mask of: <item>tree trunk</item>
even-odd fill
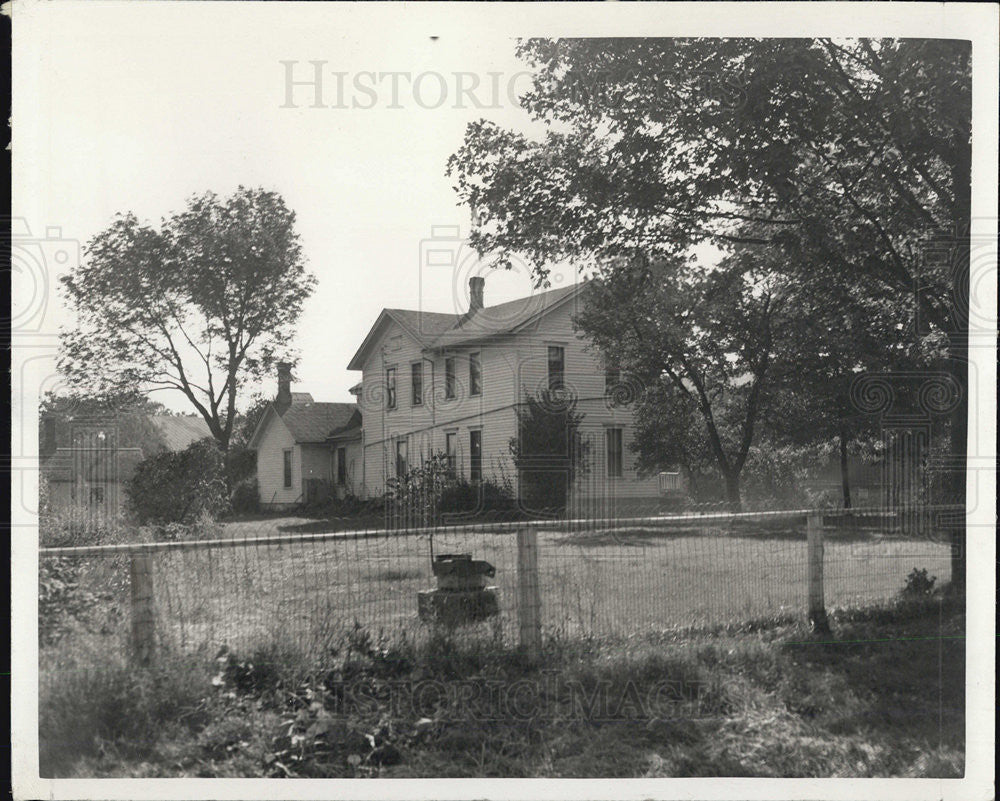
[[[727,474],[725,477],[727,502],[730,511],[737,512],[741,511],[742,505],[739,478],[739,474]]]
[[[841,482],[843,501],[845,510],[852,507],[849,476],[848,449],[849,435],[847,434],[846,427],[842,425],[840,429],[839,440]]]

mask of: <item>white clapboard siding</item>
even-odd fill
[[[410,365],[422,358],[420,344],[393,322],[388,325],[364,365],[361,402],[364,425],[364,483],[367,496],[382,494],[386,477],[394,476],[397,439],[407,438],[410,466],[433,453],[444,451],[446,431],[458,433],[458,469],[461,476],[469,476],[469,431],[475,427],[482,430],[484,476],[499,478],[503,473],[516,482],[509,445],[516,432],[515,406],[528,394],[535,394],[548,386],[548,345],[559,345],[565,349],[565,384],[578,397],[578,410],[585,415],[583,427],[591,442],[591,479],[578,489],[583,494],[612,491],[616,497],[655,497],[659,491],[656,477],[639,478],[630,446],[634,438],[632,411],[626,406],[615,406],[606,399],[604,362],[574,330],[572,319],[581,301],[573,297],[516,335],[495,338],[485,343],[457,347],[449,354],[456,360],[456,398],[445,399],[445,356],[424,357],[424,402],[417,407],[412,404]],[[623,477],[607,480],[604,429],[610,425],[623,428]],[[469,353],[480,352],[482,368],[482,393],[476,397],[469,394]],[[385,369],[396,367],[397,404],[395,410],[386,410]]]
[[[272,414],[257,449],[257,476],[260,500],[263,505],[280,505],[296,503],[300,499],[302,484],[301,448],[295,444],[293,436],[287,427],[277,415]],[[292,487],[284,488],[283,453],[284,449],[292,449]]]

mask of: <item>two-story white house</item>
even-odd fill
[[[509,446],[518,431],[516,411],[525,398],[547,388],[563,387],[577,399],[577,412],[584,414],[579,433],[588,444],[587,472],[572,488],[570,503],[576,510],[599,514],[657,502],[663,482],[662,476],[639,476],[630,447],[633,439],[633,416],[618,372],[575,331],[572,320],[583,300],[586,283],[560,288],[494,306],[484,304],[484,278],[472,277],[468,310],[460,314],[384,308],[347,367],[363,374],[355,390],[362,413],[363,482],[367,496],[382,494],[387,480],[436,453],[446,454],[458,475],[472,481],[507,476],[516,487],[517,478]]]

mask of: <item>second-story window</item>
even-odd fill
[[[565,358],[564,348],[560,346],[548,346],[548,388],[551,390],[560,390],[564,388]]]
[[[423,387],[423,361],[411,364],[411,402],[413,406],[417,406],[422,405]]]
[[[391,410],[396,408],[396,372],[395,368],[388,368],[386,371],[386,408]]]
[[[445,374],[445,399],[454,399],[456,396],[456,382],[455,357],[448,357],[444,360]]]
[[[482,394],[481,354],[477,352],[469,354],[469,394],[473,396]]]

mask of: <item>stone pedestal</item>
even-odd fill
[[[431,589],[418,592],[418,612],[421,620],[449,625],[458,625],[466,623],[482,621],[498,614],[499,610],[497,588],[491,586],[472,590],[455,590]]]

